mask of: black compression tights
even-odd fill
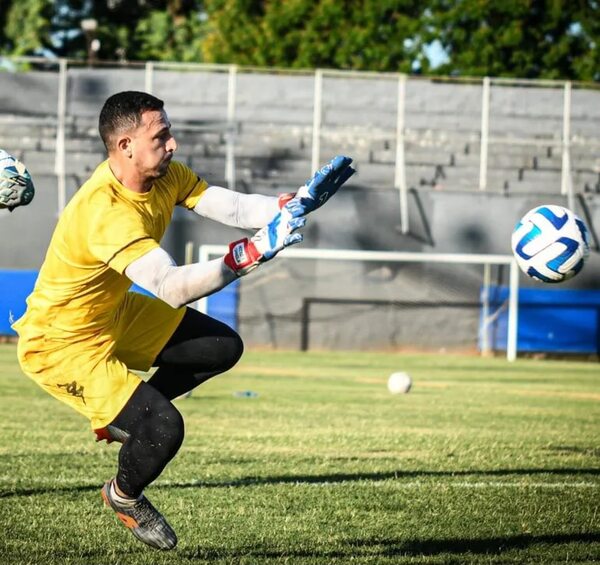
[[[141,383],[125,406],[111,424],[129,435],[119,453],[119,467],[117,475],[117,485],[127,496],[138,497],[145,487],[158,477],[169,461],[174,457],[182,443],[184,435],[183,419],[171,400],[192,389],[214,376],[230,369],[239,359],[243,351],[243,344],[237,333],[221,322],[188,308],[181,323],[156,359],[157,370],[147,383]]]

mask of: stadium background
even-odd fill
[[[595,227],[600,223],[599,140],[595,135],[600,111],[600,92],[580,87],[572,91],[569,146],[573,195],[562,194],[564,82],[493,81],[490,90],[490,132],[486,189],[479,190],[483,81],[444,81],[414,77],[406,82],[404,143],[409,230],[404,234],[400,224],[400,199],[395,177],[397,138],[398,74],[338,73],[323,78],[320,154],[323,161],[338,153],[353,155],[359,172],[331,205],[314,217],[303,246],[322,249],[350,249],[449,253],[508,254],[511,229],[524,212],[541,203],[570,204],[586,219],[592,233],[592,255],[584,271],[574,281],[541,292],[597,291],[599,270]],[[347,348],[476,348],[481,321],[481,267],[464,265],[363,263],[328,264],[322,261],[286,262],[276,268],[267,265],[258,276],[244,280],[227,302],[226,313],[252,346],[299,347],[310,323],[310,347]],[[269,194],[293,190],[311,174],[312,140],[315,74],[236,70],[235,120],[228,120],[229,67],[171,66],[152,69],[151,90],[165,101],[179,143],[178,156],[211,182]],[[1,216],[0,236],[11,243],[0,250],[1,268],[36,271],[41,262],[60,208],[56,152],[60,119],[57,115],[60,83],[58,66],[32,67],[21,73],[17,63],[14,72],[1,74],[0,145],[24,160],[36,181],[37,195],[29,209]],[[148,69],[75,66],[66,70],[65,147],[66,200],[105,156],[95,128],[102,101],[115,90],[148,88]],[[186,244],[224,244],[241,234],[182,211],[176,213],[164,245],[180,263],[185,260]],[[581,301],[572,292],[567,303],[570,333],[575,322],[588,324],[589,335],[580,352],[595,352],[598,304],[593,294],[583,293]],[[508,271],[498,266],[493,275],[495,284],[506,286]],[[235,175],[227,172],[227,148],[233,148]],[[322,301],[310,309],[311,320],[304,319],[307,297]],[[27,221],[27,232],[20,238],[11,238]],[[534,347],[561,348],[550,340]],[[523,286],[541,287],[523,279]],[[552,304],[558,294],[545,301]]]
[[[553,288],[520,278],[519,350],[598,354],[600,339],[598,305],[598,90],[600,51],[597,4],[593,2],[447,0],[243,2],[195,0],[80,2],[72,0],[0,0],[0,53],[12,55],[0,58],[0,144],[23,158],[35,176],[39,194],[26,213],[0,214],[1,265],[5,294],[0,309],[0,334],[10,332],[10,320],[19,315],[60,210],[104,154],[96,132],[96,117],[103,100],[117,89],[148,89],[165,99],[180,145],[179,156],[211,181],[237,190],[275,193],[296,188],[318,164],[341,152],[354,156],[359,172],[331,206],[312,217],[303,249],[395,252],[476,254],[477,261],[496,253],[502,264],[396,263],[388,261],[281,260],[208,301],[208,310],[238,327],[247,344],[273,347],[345,349],[504,349],[506,344],[509,235],[519,216],[539,203],[564,203],[584,216],[592,235],[592,258],[574,281]],[[164,244],[179,262],[195,259],[200,244],[224,244],[240,234],[177,212]]]

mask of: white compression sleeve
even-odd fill
[[[177,267],[170,255],[161,248],[156,248],[131,263],[125,270],[125,275],[136,284],[148,291],[174,308],[178,308],[219,290],[237,278],[235,274],[226,266],[222,258],[215,259],[205,263],[196,263]]]
[[[279,210],[278,198],[264,195],[239,193],[219,186],[209,186],[199,200],[194,209],[197,214],[230,226],[246,229],[258,229],[266,225],[275,215]]]

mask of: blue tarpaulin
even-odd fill
[[[224,323],[236,331],[238,331],[238,315],[239,293],[239,286],[240,282],[239,279],[234,281],[220,291],[209,296],[207,300],[207,314]]]
[[[26,298],[32,291],[39,271],[18,271],[0,270],[0,335],[16,335],[11,327],[12,323],[24,314],[26,307]]]
[[[10,325],[24,314],[26,306],[26,298],[32,291],[39,271],[26,271],[0,270],[0,335],[15,336],[14,332]],[[238,293],[239,281],[235,281],[220,291],[208,297],[207,304],[207,314],[227,324],[235,330],[237,330]],[[130,290],[144,294],[150,294],[134,284]]]
[[[600,290],[575,290],[523,288],[519,290],[518,309],[517,352],[542,352],[600,354]],[[507,350],[507,330],[508,312],[506,307],[508,299],[508,287],[494,286],[489,289],[490,313],[499,313],[488,329],[491,340],[491,347],[495,350]]]

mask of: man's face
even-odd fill
[[[165,175],[174,152],[177,148],[176,142],[170,130],[171,125],[164,110],[151,110],[143,113],[141,125],[131,134],[130,146],[132,163],[139,173],[149,179],[156,179]]]

